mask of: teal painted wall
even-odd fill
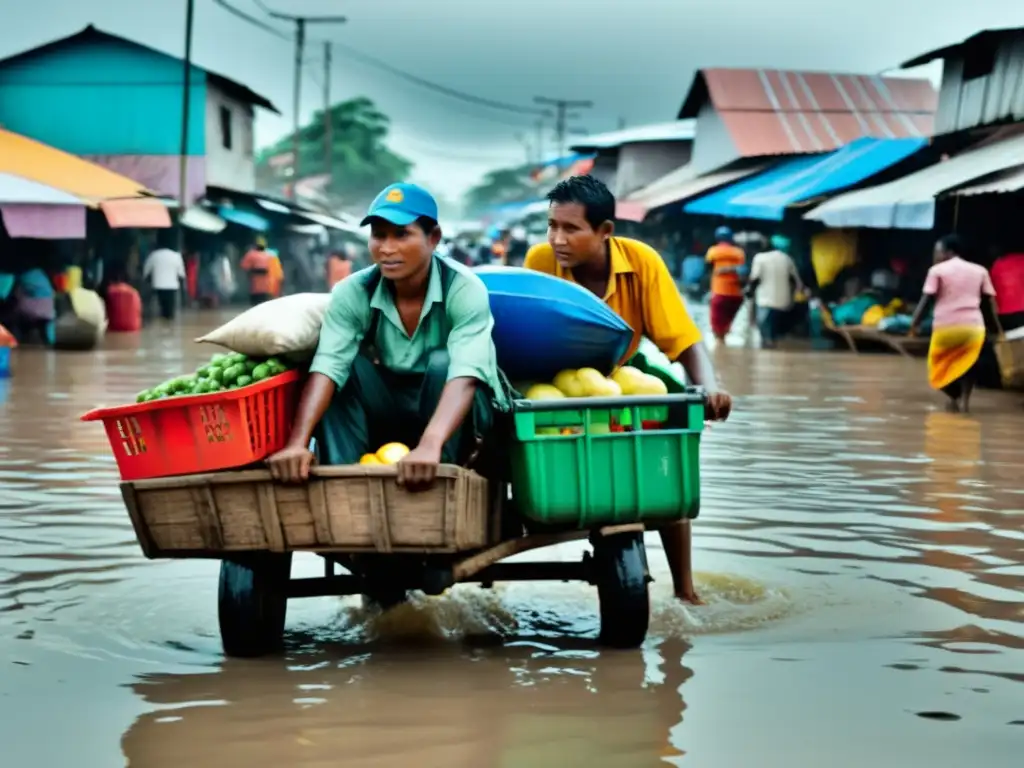
[[[176,155],[180,154],[183,80],[182,62],[168,56],[115,41],[80,41],[0,66],[0,126],[78,155]],[[206,79],[204,71],[193,68],[189,120],[188,155],[205,155],[205,117]]]

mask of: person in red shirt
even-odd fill
[[[743,286],[739,271],[746,263],[745,252],[733,243],[733,234],[730,228],[724,226],[718,228],[715,233],[716,244],[709,249],[706,256],[706,262],[712,267],[710,309],[710,322],[713,334],[719,343],[723,343],[744,300]]]

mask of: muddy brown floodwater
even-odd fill
[[[117,492],[117,474],[100,427],[76,419],[94,404],[115,404],[209,355],[189,340],[219,318],[191,315],[183,327],[109,339],[104,350],[83,355],[20,349],[13,380],[0,383],[0,759],[3,768],[225,766],[408,766],[460,768],[632,767],[668,763],[699,768],[1020,767],[1024,754],[1024,411],[1019,397],[982,391],[973,416],[947,415],[926,385],[922,363],[883,355],[719,349],[714,355],[738,401],[733,420],[706,433],[703,450],[704,502],[695,537],[698,585],[710,604],[692,609],[673,602],[661,551],[654,551],[652,635],[641,651],[611,652],[596,647],[596,597],[588,586],[550,584],[457,588],[443,598],[424,598],[381,617],[364,614],[355,601],[327,598],[291,602],[285,656],[245,662],[223,658],[216,625],[216,562],[144,560]],[[297,559],[295,570],[319,574],[318,559]],[[554,555],[576,559],[582,548],[565,545]]]

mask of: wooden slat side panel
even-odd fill
[[[264,483],[257,486],[257,505],[267,548],[273,552],[284,552],[286,547],[286,539],[278,507],[276,490],[274,485]]]
[[[409,492],[397,485],[393,467],[320,467],[309,485],[282,485],[273,483],[265,471],[229,472],[126,483],[121,491],[146,556],[186,557],[191,550],[198,557],[209,557],[211,552],[271,551],[402,552],[442,553],[477,549],[495,542],[489,483],[474,472],[442,465],[436,485],[422,492]]]

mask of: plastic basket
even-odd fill
[[[206,472],[239,467],[262,460],[285,445],[293,419],[302,373],[291,371],[239,389],[201,395],[175,397],[143,403],[93,410],[81,417],[83,421],[102,421],[122,479],[126,481]]]
[[[705,395],[697,389],[678,394],[613,398],[572,398],[550,401],[515,401],[515,437],[511,450],[513,495],[521,514],[538,523],[589,528],[646,521],[689,519],[697,517],[700,503],[699,442],[703,428]],[[666,410],[666,423],[656,425],[641,417],[651,410]],[[615,431],[623,409],[629,413],[631,425],[624,431]]]

